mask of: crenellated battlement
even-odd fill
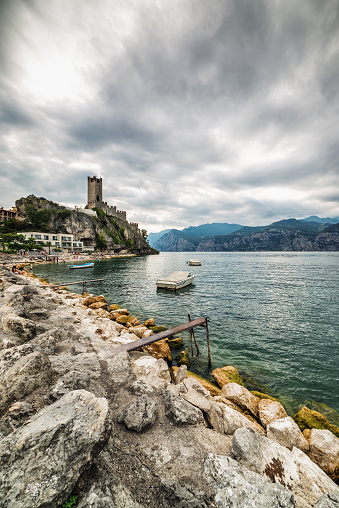
[[[95,176],[91,177],[88,177],[88,201],[86,207],[88,209],[92,209],[96,207],[102,210],[109,216],[111,216],[126,220],[126,211],[117,210],[116,206],[111,206],[106,203],[108,202],[103,202],[102,197],[102,177],[98,178]]]

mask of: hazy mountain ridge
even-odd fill
[[[209,237],[190,237],[185,231],[171,230],[160,238],[155,244],[155,248],[161,251],[269,251],[303,251],[324,250],[339,251],[339,224],[324,224],[318,221],[287,219],[264,226],[253,227],[245,226],[234,232],[224,235],[216,235]]]
[[[223,235],[231,233],[236,231],[242,228],[243,226],[238,224],[218,223],[212,223],[210,224],[204,224],[197,226],[192,226],[185,228],[182,230],[174,229],[170,229],[164,230],[158,233],[150,233],[147,238],[149,243],[151,247],[154,247],[159,240],[163,236],[171,231],[175,231],[181,236],[189,238],[200,237],[211,237],[217,235]]]

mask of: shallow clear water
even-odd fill
[[[211,344],[212,368],[233,365],[245,372],[271,394],[280,397],[291,413],[307,400],[315,400],[339,410],[339,321],[338,317],[339,299],[339,252],[289,253],[274,252],[252,253],[162,253],[158,256],[113,259],[95,262],[94,268],[83,270],[69,270],[67,264],[37,266],[33,269],[38,276],[48,278],[50,282],[59,283],[95,278],[105,278],[101,288],[97,282],[88,286],[88,292],[105,295],[109,303],[117,303],[129,309],[130,313],[143,320],[154,316],[157,325],[174,326],[186,322],[188,311],[192,319],[206,316],[210,318],[209,327]],[[177,292],[168,292],[156,289],[155,283],[158,278],[169,275],[174,270],[189,270],[197,276],[193,284]],[[204,328],[195,329],[202,356],[194,359],[193,368],[206,376],[207,370],[206,334]],[[187,261],[193,257],[202,261],[202,267],[188,267]],[[75,291],[81,292],[82,286],[73,286]],[[188,345],[188,333],[185,338]]]

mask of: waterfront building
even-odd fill
[[[53,233],[31,232],[20,232],[20,234],[24,235],[26,240],[33,238],[35,241],[36,245],[43,247],[49,246],[52,248],[61,249],[67,252],[72,252],[74,251],[79,252],[83,251],[83,242],[79,241],[74,241],[74,237],[72,234],[64,233]]]
[[[15,207],[10,210],[4,209],[2,206],[0,209],[0,223],[3,223],[10,219],[11,219],[15,218],[16,214],[16,209]]]

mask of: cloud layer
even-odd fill
[[[129,220],[137,221],[149,231],[214,222],[233,222],[252,225],[267,224],[282,217],[339,216],[339,147],[338,143],[339,115],[339,1],[333,0],[299,0],[297,9],[294,0],[277,1],[263,0],[157,0],[98,0],[94,3],[80,0],[10,0],[0,2],[1,35],[0,48],[0,109],[1,119],[0,158],[0,204],[9,208],[17,198],[31,193],[69,205],[86,203],[87,176],[103,176],[105,201],[127,211]]]

